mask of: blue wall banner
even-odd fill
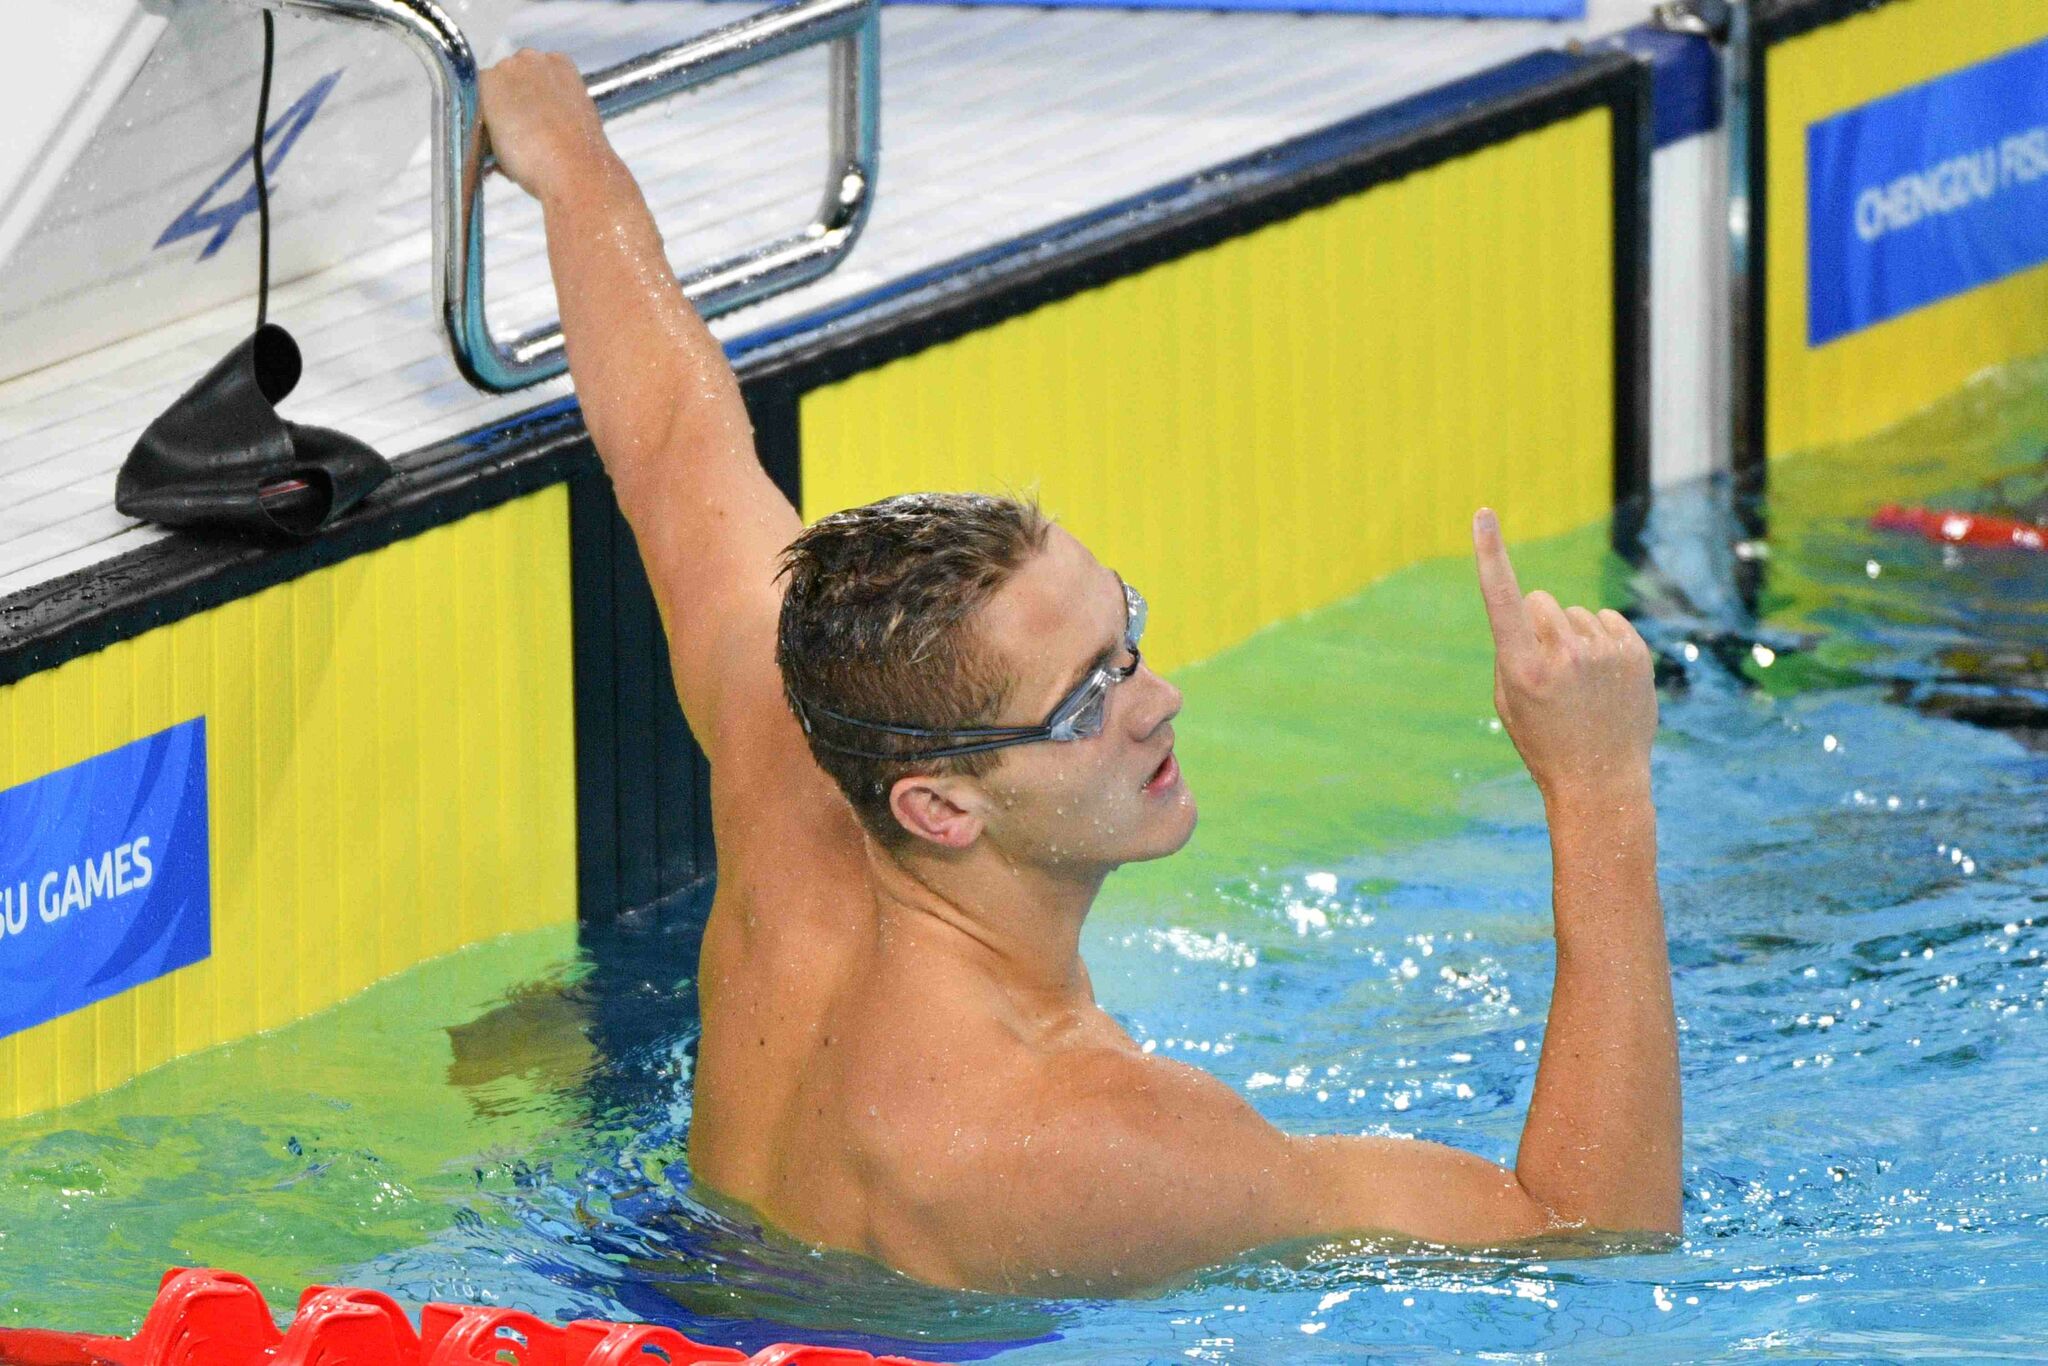
[[[2048,261],[2048,41],[2033,44],[1808,125],[1808,345],[1817,345]]]
[[[0,793],[0,1039],[205,959],[211,952],[210,862],[204,717],[199,717]]]

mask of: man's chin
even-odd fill
[[[1172,815],[1161,822],[1162,828],[1148,842],[1144,851],[1134,854],[1129,861],[1136,862],[1152,861],[1170,856],[1180,851],[1190,840],[1198,822],[1198,809],[1192,793],[1183,788],[1177,799]]]

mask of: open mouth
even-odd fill
[[[1148,795],[1156,795],[1172,787],[1179,777],[1180,771],[1173,751],[1169,750],[1165,757],[1148,778],[1142,789]]]

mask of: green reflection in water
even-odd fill
[[[536,991],[506,995],[509,982],[556,984],[537,999],[560,1001],[559,983],[576,970],[573,931],[564,927],[494,941],[419,967],[305,1022],[173,1062],[104,1095],[43,1115],[0,1125],[0,1324],[130,1332],[167,1265],[218,1265],[251,1274],[277,1307],[290,1307],[300,1287],[374,1255],[432,1236],[479,1190],[510,1184],[516,1163],[553,1131],[588,1122],[567,1100],[591,1054],[576,1021],[551,1004],[515,1023],[505,1017]]]
[[[1891,643],[1874,638],[1866,623],[1887,623],[1925,635],[1927,645],[1939,650],[1945,636],[1977,636],[2035,596],[2013,590],[2030,575],[2039,582],[2039,557],[1972,551],[1959,554],[1904,535],[1886,539],[1882,561],[1868,559],[1867,521],[1883,503],[1899,503],[2048,519],[2048,466],[2043,463],[2043,440],[2048,431],[2048,357],[1985,374],[1961,393],[1872,438],[1784,458],[1771,466],[1768,494],[1769,559],[1756,615],[1777,627],[1812,635],[1812,648],[1764,665],[1752,660],[1743,667],[1748,678],[1775,697],[1889,673],[1896,663]],[[1864,630],[1833,630],[1843,620],[1866,625]]]

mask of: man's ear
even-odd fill
[[[890,808],[897,822],[912,835],[947,849],[964,850],[972,845],[985,827],[980,810],[979,787],[969,778],[928,775],[913,775],[898,779],[890,791]]]

